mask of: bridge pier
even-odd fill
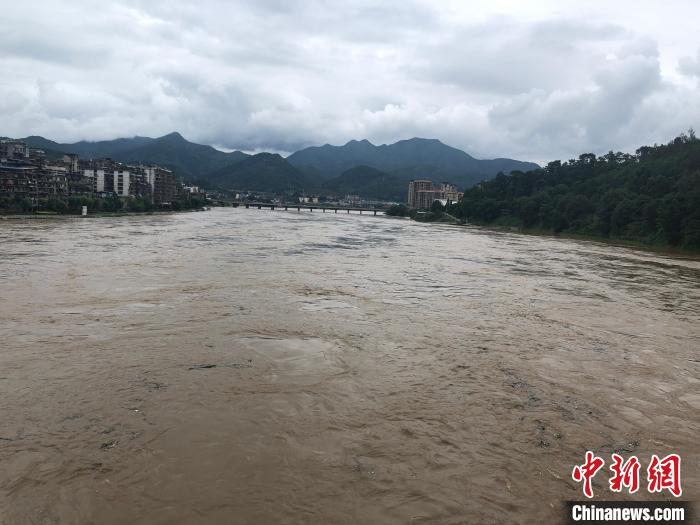
[[[288,206],[285,206],[285,211],[288,211]]]
[[[360,214],[362,215],[362,210],[360,210]]]
[[[338,210],[336,209],[334,209],[334,213],[336,213],[337,215]]]
[[[246,209],[249,209],[249,204],[246,203],[245,206]]]
[[[272,212],[273,211],[275,210],[275,206],[273,204],[271,207]],[[376,211],[375,214],[376,216]]]
[[[326,211],[326,209],[324,208],[322,208],[323,213],[327,212]]]
[[[297,211],[300,212],[301,210],[301,208],[299,207],[297,207]]]
[[[377,214],[377,212],[375,209],[374,211],[374,216],[378,215]]]
[[[350,210],[348,208],[347,213],[350,214]]]

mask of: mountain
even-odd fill
[[[303,149],[289,156],[287,160],[294,166],[307,173],[315,173],[324,178],[333,178],[353,167],[360,165],[371,167],[397,176],[401,181],[406,182],[413,178],[427,178],[435,180],[447,180],[464,187],[469,187],[485,179],[493,178],[499,171],[507,173],[518,170],[525,171],[538,168],[537,164],[509,159],[479,160],[458,149],[446,145],[435,139],[412,138],[389,145],[376,146],[366,140],[349,142],[343,146],[335,146],[327,145]]]
[[[438,140],[415,138],[388,145],[375,146],[367,140],[353,140],[342,146],[310,147],[292,154],[286,160],[279,156],[266,154],[251,156],[239,151],[226,153],[209,146],[189,142],[178,133],[174,132],[158,138],[136,137],[94,142],[58,143],[39,136],[33,136],[22,139],[32,147],[46,150],[48,157],[57,157],[64,153],[77,153],[82,159],[109,158],[129,164],[154,163],[172,169],[178,176],[206,187],[212,186],[227,187],[240,190],[272,191],[276,188],[302,188],[308,192],[324,189],[340,194],[350,193],[370,198],[404,199],[408,180],[426,177],[435,181],[450,181],[462,187],[469,187],[500,172],[523,171],[538,168],[536,164],[507,159],[479,160],[458,149],[446,145]],[[261,170],[256,179],[253,169]],[[234,166],[249,160],[238,168]]]
[[[155,163],[173,170],[176,174],[190,180],[206,180],[206,176],[210,173],[247,158],[247,154],[237,151],[226,153],[209,146],[189,142],[178,133],[174,132],[159,138],[137,137],[95,142],[82,141],[70,144],[57,143],[41,137],[33,136],[22,139],[31,147],[45,150],[49,154],[59,152],[76,153],[82,158],[111,158],[117,161],[127,163]]]
[[[146,161],[155,163],[166,167],[185,177],[206,180],[208,174],[245,159],[250,156],[239,151],[228,153],[217,150],[211,146],[192,143],[183,138],[180,134],[175,132],[157,139],[153,139],[137,148],[119,152],[113,158],[122,162],[141,162]]]
[[[265,153],[260,153],[248,157],[240,161],[208,174],[206,178],[210,185],[229,190],[245,190],[282,193],[311,189],[315,184],[312,179],[288,163],[284,158],[277,154]]]
[[[337,177],[323,182],[323,191],[334,193],[340,197],[348,194],[358,195],[365,198],[390,201],[404,201],[406,194],[406,186],[398,177],[367,166],[357,166],[347,170]]]
[[[44,150],[48,152],[74,153],[78,154],[81,158],[89,159],[94,158],[113,158],[117,153],[130,150],[138,147],[156,139],[145,137],[122,138],[113,140],[92,142],[84,141],[73,143],[59,143],[52,141],[40,136],[31,136],[20,140],[25,141],[30,147]]]

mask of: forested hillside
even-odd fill
[[[571,233],[691,248],[700,248],[700,141],[692,130],[665,145],[640,147],[634,155],[611,152],[601,157],[591,154],[583,154],[577,160],[551,162],[546,167],[526,172],[513,172],[509,177],[502,174],[467,191],[462,202],[450,207],[449,212],[460,218],[479,223],[493,223],[558,232]]]
[[[476,159],[463,151],[449,146],[436,139],[413,138],[394,143],[376,146],[367,140],[353,140],[342,146],[325,145],[320,147],[310,147],[290,155],[287,159],[291,164],[306,173],[325,179],[336,177],[350,169],[359,166],[367,166],[394,175],[401,186],[400,191],[404,194],[409,179],[426,178],[438,181],[449,181],[461,187],[470,187],[479,182],[493,177],[500,171],[508,173],[514,170],[527,170],[537,168],[537,164],[504,158],[485,160]]]
[[[347,194],[354,194],[365,198],[392,201],[404,201],[406,193],[406,185],[395,176],[367,166],[357,166],[346,171],[337,177],[323,182],[322,192],[331,192],[341,197]]]
[[[310,181],[308,177],[292,166],[278,154],[260,153],[248,157],[241,161],[230,165],[208,175],[207,180],[210,184],[229,190],[246,190],[281,193],[294,193],[314,186],[314,181]]]

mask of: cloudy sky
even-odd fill
[[[590,151],[602,153],[612,148],[631,152],[641,144],[664,142],[692,126],[700,129],[700,2],[696,0],[475,0],[388,0],[378,1],[270,0],[242,1],[220,0],[126,0],[117,2],[76,0],[25,0],[3,8],[0,24],[0,134],[15,137],[38,134],[60,141],[95,140],[137,135],[158,136],[177,130],[190,140],[227,149],[291,152],[305,146],[367,138],[378,144],[416,136],[439,139],[481,158],[505,156],[542,162]]]

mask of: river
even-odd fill
[[[645,466],[650,455],[677,452],[683,457],[683,499],[699,499],[700,487],[700,261],[590,242],[515,234],[370,216],[225,208],[200,213],[80,219],[0,220],[0,523],[191,524],[246,523],[527,523],[563,521],[562,501],[582,498],[581,486],[571,479],[571,467],[584,461],[584,452],[636,454]],[[597,498],[618,500],[602,477],[593,483]],[[626,499],[651,499],[645,489]]]

